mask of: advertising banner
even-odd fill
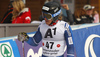
[[[25,42],[24,43],[24,51],[25,57],[38,57],[42,56],[42,42],[40,42],[38,46],[32,46],[28,44]]]
[[[20,54],[20,57],[24,57],[23,45],[22,42],[16,39],[16,43]]]
[[[16,43],[13,39],[9,40],[6,40],[0,41],[0,57],[20,57],[19,51]]]
[[[100,25],[95,26],[89,27],[88,27],[80,29],[74,30],[73,31],[74,42],[75,46],[76,52],[77,57],[100,57],[100,44],[99,46],[100,42]]]

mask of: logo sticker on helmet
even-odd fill
[[[57,12],[58,8],[57,8],[53,11],[56,12]]]
[[[42,9],[48,11],[49,11],[49,8],[45,6],[44,5]]]

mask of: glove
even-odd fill
[[[22,32],[18,34],[18,40],[24,42],[24,41],[28,41],[29,37],[25,32]]]

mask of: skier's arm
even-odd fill
[[[40,28],[38,28],[38,30],[34,36],[33,37],[29,37],[29,40],[27,41],[26,42],[31,45],[33,46],[37,46],[40,41],[41,41],[42,37],[40,32]]]
[[[72,31],[70,27],[69,25],[67,29],[67,26],[64,34],[67,46],[67,57],[74,57],[74,51],[73,38]]]

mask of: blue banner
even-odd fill
[[[80,29],[74,30],[73,31],[74,43],[76,51],[76,53],[77,57],[100,57],[100,44],[99,46],[100,42],[100,25],[96,25],[98,26],[94,26]]]

